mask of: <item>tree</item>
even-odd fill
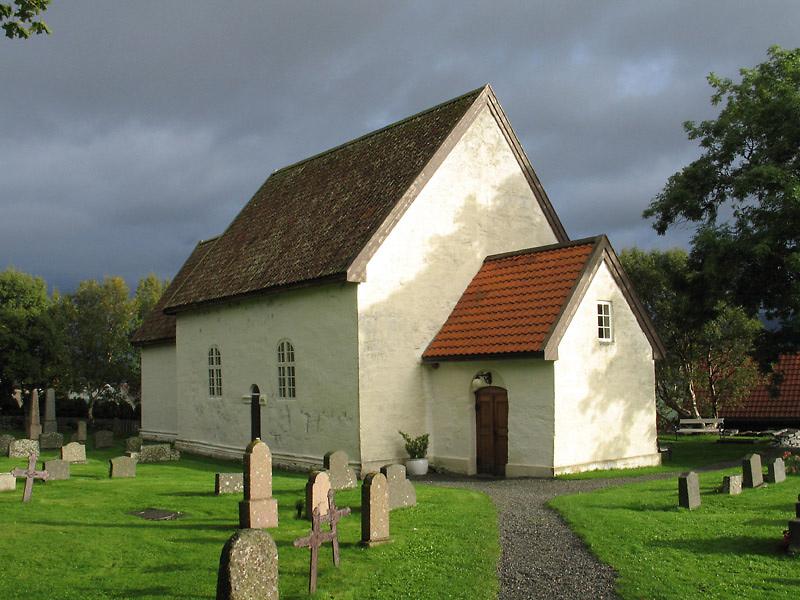
[[[0,395],[7,399],[13,392],[14,388],[19,387],[27,391],[50,384],[57,375],[60,338],[51,300],[47,293],[47,284],[40,278],[29,275],[11,267],[0,274]]]
[[[697,227],[690,256],[692,268],[697,271],[697,286],[702,292],[693,298],[703,310],[692,312],[699,322],[707,321],[721,303],[741,306],[750,316],[763,313],[778,326],[761,332],[754,352],[762,364],[774,362],[778,355],[800,348],[800,167],[800,48],[786,51],[774,45],[768,51],[769,60],[753,69],[741,69],[741,83],[712,74],[707,78],[714,91],[711,100],[713,105],[725,104],[715,120],[683,123],[690,139],[699,141],[704,154],[672,177],[644,212],[644,218],[655,218],[653,226],[662,236],[672,225],[692,223]]]
[[[87,393],[89,408],[88,416],[92,420],[94,407],[99,399],[119,401],[124,397],[127,383],[135,380],[138,374],[138,358],[130,343],[135,314],[134,304],[130,298],[130,290],[121,277],[106,277],[102,284],[94,280],[82,281],[74,294],[66,294],[61,303],[61,311],[64,319],[66,348],[69,364],[69,381],[73,391]]]
[[[145,319],[158,302],[169,284],[169,279],[160,280],[152,273],[145,278],[141,278],[134,294],[134,308],[135,314],[133,328],[133,332],[139,329]]]
[[[10,3],[0,3],[0,26],[5,32],[6,37],[28,39],[32,33],[41,34],[50,34],[52,30],[40,19],[36,20],[37,15],[46,10],[51,0],[14,0]]]
[[[624,250],[619,254],[623,266],[664,343],[667,356],[656,363],[656,395],[661,404],[674,410],[683,418],[699,418],[704,414],[717,417],[719,408],[733,406],[747,395],[758,377],[757,369],[749,355],[754,340],[762,328],[759,320],[749,316],[739,307],[722,304],[718,305],[713,317],[698,326],[696,320],[686,316],[692,313],[694,290],[698,274],[691,270],[688,254],[680,249],[665,251],[652,250],[647,252],[634,248]]]

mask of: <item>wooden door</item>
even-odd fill
[[[507,390],[497,387],[483,387],[476,392],[477,471],[481,473],[504,476],[506,464],[508,460],[508,407]]]

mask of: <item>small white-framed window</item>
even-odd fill
[[[208,352],[208,384],[209,396],[214,397],[222,397],[222,392],[221,359],[221,354],[217,346],[212,346]]]
[[[606,301],[599,301],[597,304],[597,327],[598,339],[602,342],[610,342],[613,340],[611,303]]]
[[[295,362],[295,353],[294,348],[290,341],[286,340],[282,340],[278,345],[278,358],[277,362],[278,370],[278,396],[281,398],[296,398]]]

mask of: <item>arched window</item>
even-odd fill
[[[278,396],[281,398],[293,398],[296,396],[295,375],[295,358],[293,345],[287,340],[282,340],[278,346]]]
[[[222,397],[221,355],[217,346],[213,346],[209,349],[208,356],[208,382],[209,396],[214,397]]]

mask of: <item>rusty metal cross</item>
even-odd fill
[[[38,454],[31,454],[29,457],[28,468],[27,470],[17,467],[12,470],[11,473],[14,477],[25,477],[26,479],[25,487],[23,497],[23,502],[28,502],[31,498],[33,483],[33,479],[41,479],[46,482],[49,478],[49,474],[46,470],[38,471],[36,469],[36,465],[38,458]]]
[[[310,535],[297,538],[293,543],[296,548],[309,547],[311,552],[310,565],[309,593],[315,595],[318,569],[318,556],[319,548],[324,542],[333,541],[333,559],[335,567],[339,565],[338,525],[339,519],[350,514],[351,509],[347,507],[340,509],[335,506],[334,490],[328,490],[328,511],[326,515],[320,516],[318,506],[312,510],[312,527]],[[330,524],[330,531],[324,532],[320,529],[322,522]]]

